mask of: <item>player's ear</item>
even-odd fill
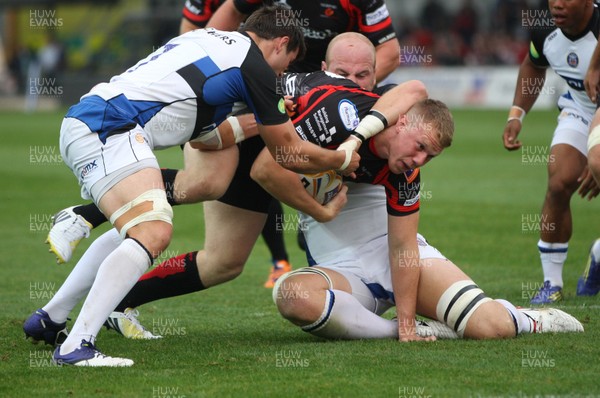
[[[325,61],[321,61],[321,71],[327,71],[328,68],[326,63]]]
[[[281,51],[285,51],[285,53],[289,53],[288,46],[290,39],[288,36],[283,36],[278,39],[278,40],[276,48],[277,48],[277,52],[280,53]]]

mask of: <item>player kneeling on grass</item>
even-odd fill
[[[305,331],[320,337],[338,339],[399,338],[399,329],[407,325],[400,325],[396,319],[387,319],[381,316],[386,310],[395,305],[393,282],[394,269],[390,266],[389,239],[394,239],[388,235],[384,189],[380,187],[349,183],[346,205],[335,219],[327,223],[319,223],[305,214],[301,217],[308,248],[308,257],[315,266],[299,269],[286,274],[279,279],[273,290],[273,298],[282,316]],[[508,301],[491,299],[462,271],[419,235],[418,240],[420,259],[416,308],[417,314],[440,322],[426,320],[415,325],[416,330],[426,331],[439,338],[464,338],[481,339],[508,338],[523,333],[568,332],[583,332],[583,325],[564,311],[550,308],[532,309],[518,309]]]

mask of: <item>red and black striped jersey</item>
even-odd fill
[[[310,72],[320,70],[321,63],[324,59],[327,47],[331,39],[339,33],[354,31],[365,35],[376,46],[392,39],[396,36],[385,0],[339,0],[323,1],[301,0],[277,0],[273,1],[263,0],[234,0],[234,5],[241,13],[249,14],[265,3],[277,3],[287,5],[290,9],[290,13],[297,19],[303,30],[307,47],[307,53],[304,59],[293,63],[288,70],[295,72]]]
[[[199,28],[205,27],[215,11],[225,0],[186,0],[182,13],[183,17]]]
[[[296,115],[291,118],[298,134],[303,139],[328,148],[334,148],[346,140],[362,118],[369,112],[379,97],[376,93],[364,90],[350,80],[328,72],[315,72],[304,74],[289,73],[282,77],[278,84],[284,94],[293,96],[297,105]],[[394,174],[390,172],[387,159],[381,158],[376,151],[373,139],[368,139],[359,150],[361,158],[360,165],[356,172],[357,178],[352,181],[384,186],[386,192],[388,214],[398,216],[411,214],[419,210],[420,173],[418,168],[402,174]]]

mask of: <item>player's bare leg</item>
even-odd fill
[[[174,184],[174,198],[177,204],[187,204],[218,199],[223,195],[229,185],[237,167],[238,161],[238,149],[235,145],[231,147],[216,151],[202,151],[192,148],[189,143],[186,143],[183,150],[184,158],[184,169],[178,171]]]
[[[548,161],[548,184],[540,218],[540,240],[538,244],[544,277],[544,284],[536,295],[531,300],[531,304],[547,304],[562,300],[562,289],[563,285],[562,270],[567,257],[568,243],[572,235],[572,217],[570,207],[571,198],[579,186],[578,179],[581,175],[586,165],[587,159],[583,154],[571,145],[562,144],[552,146]]]
[[[171,237],[172,227],[171,223],[172,211],[166,202],[160,170],[152,168],[146,168],[127,177],[114,185],[100,200],[99,207],[109,216],[115,215],[113,223],[124,239],[100,265],[83,306],[70,334],[64,342],[56,351],[54,357],[58,362],[89,366],[130,366],[133,362],[125,359],[105,357],[94,346],[94,340],[100,328],[116,304],[130,289],[150,265],[153,259],[168,246]]]
[[[391,338],[398,339],[398,322],[379,316],[393,305],[374,298],[372,293],[361,280],[351,274],[345,274],[321,267],[309,267],[286,274],[276,283],[273,293],[273,298],[282,316],[305,331],[320,337],[340,339]],[[417,322],[417,333],[420,337],[427,338],[434,336],[444,338],[457,338],[456,334],[445,325],[435,321]]]
[[[518,309],[508,301],[500,299],[493,300],[485,296],[482,290],[461,270],[454,264],[448,260],[436,258],[422,259],[417,308],[417,313],[448,324],[462,337],[476,339],[487,339],[510,338],[522,333],[563,332],[575,332],[584,331],[581,323],[567,313],[553,308],[535,309]]]
[[[248,258],[263,228],[267,215],[263,213],[247,210],[216,201],[204,202],[205,226],[206,230],[205,237],[205,248],[197,254],[198,271],[203,284],[207,288],[220,284],[233,279],[241,273]]]

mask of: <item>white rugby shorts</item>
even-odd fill
[[[339,272],[348,278],[348,275],[352,275],[359,279],[368,288],[375,299],[394,305],[394,300],[392,282],[389,261],[388,239],[386,234],[371,241],[352,252],[359,253],[354,259],[343,258],[345,259],[337,262],[333,261],[316,264],[316,266],[333,270]],[[418,233],[417,238],[419,248],[420,256],[422,262],[429,258],[446,259],[436,248],[428,244],[424,237]],[[382,308],[383,304],[376,307]],[[373,309],[369,308],[374,313]]]
[[[557,120],[558,123],[553,136],[551,147],[560,144],[567,144],[579,150],[583,155],[587,157],[587,143],[590,125],[593,115],[574,102],[573,100],[565,96],[561,96],[558,101],[558,106],[561,110]]]
[[[81,187],[81,196],[85,199],[92,199],[97,204],[105,193],[117,183],[132,174],[146,168],[159,168],[156,158],[149,144],[145,131],[138,125],[129,131],[113,135],[107,138],[106,145],[102,143],[97,134],[91,131],[86,124],[75,118],[65,118],[62,123],[60,133],[60,149],[63,160],[76,176]]]

